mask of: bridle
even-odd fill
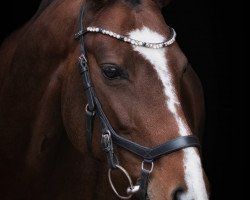
[[[142,42],[129,38],[130,37],[120,35],[111,31],[96,27],[88,27],[84,30],[83,22],[84,10],[82,6],[80,16],[80,30],[75,34],[75,38],[80,40],[80,50],[81,54],[79,58],[79,66],[85,93],[87,98],[86,113],[87,140],[88,148],[91,152],[92,146],[91,148],[93,133],[93,123],[95,116],[99,117],[102,129],[101,134],[101,144],[106,155],[109,167],[108,175],[110,184],[113,190],[118,197],[122,199],[130,199],[135,192],[139,196],[140,200],[144,200],[147,199],[147,192],[149,177],[153,170],[154,166],[154,161],[161,157],[182,149],[189,147],[199,147],[199,141],[194,135],[181,136],[152,148],[145,147],[118,135],[110,123],[102,108],[101,104],[96,95],[90,78],[89,66],[88,65],[83,38],[86,33],[90,32],[103,34],[134,45],[143,46],[146,48],[162,48],[171,45],[175,40],[175,31],[172,29],[172,38],[161,43],[150,43]],[[113,144],[115,144],[132,153],[142,158],[141,176],[137,184],[133,185],[132,181],[128,173],[119,163],[118,159],[114,151]],[[119,169],[125,174],[128,179],[130,185],[127,190],[128,196],[123,196],[119,194],[112,183],[111,172],[114,169]],[[147,165],[150,167],[145,167]]]

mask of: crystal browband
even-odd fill
[[[131,44],[136,46],[140,46],[144,47],[157,49],[166,47],[174,43],[175,42],[176,34],[175,30],[172,28],[170,28],[171,34],[170,40],[169,38],[168,40],[158,43],[153,43],[145,42],[133,39],[127,36],[121,35],[116,33],[102,28],[96,27],[87,27],[85,31],[81,31],[77,33],[75,37],[78,37],[88,32],[100,33],[106,35]]]

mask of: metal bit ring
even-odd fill
[[[128,196],[123,196],[119,194],[114,186],[112,181],[111,174],[112,169],[110,168],[108,171],[109,184],[110,183],[112,189],[117,196],[121,199],[129,199],[131,198],[133,194],[129,193],[131,194],[128,194]],[[131,178],[128,173],[122,166],[118,165],[116,165],[116,169],[118,169],[124,173],[127,178],[129,182],[129,183],[130,186],[128,187],[132,188],[134,187],[132,182]]]

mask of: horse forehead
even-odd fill
[[[162,48],[158,49],[148,48],[136,46],[135,47],[134,45],[133,50],[139,52],[139,54],[141,54],[143,58],[150,62],[153,66],[164,67],[166,67],[167,63],[166,54],[166,48]],[[143,42],[156,43],[160,43],[162,42],[167,38],[165,37],[159,33],[149,28],[144,26],[144,27],[130,31],[128,35],[132,38]]]
[[[93,17],[90,19],[91,21],[90,23],[96,26],[103,26],[108,29],[110,28],[114,31],[123,33],[128,31],[132,28],[141,27],[144,25],[154,28],[159,29],[163,29],[160,31],[166,32],[166,26],[165,21],[160,11],[161,10],[156,9],[157,5],[154,1],[150,1],[146,0],[135,6],[131,6],[131,2],[124,0],[119,0],[105,6]],[[130,0],[133,1],[135,0]]]
[[[134,39],[139,40],[144,42],[157,43],[164,42],[162,41],[166,38],[164,36],[159,33],[155,31],[150,29],[150,28],[146,26],[142,26],[144,27],[133,30],[130,31],[129,36]]]
[[[137,46],[133,46],[133,50],[138,52],[142,57],[150,63],[155,70],[159,79],[163,86],[163,94],[167,97],[168,101],[167,102],[167,106],[168,110],[174,114],[174,116],[177,116],[176,110],[179,106],[180,102],[176,94],[176,88],[174,84],[172,70],[170,70],[170,66],[168,64],[169,55],[167,59],[167,55],[168,47],[156,49],[152,48],[148,48]],[[140,38],[141,41],[146,42],[156,43],[160,43],[166,40],[164,36],[160,34],[155,31],[151,30],[147,27],[143,27],[142,29],[138,29],[130,32],[129,34],[131,38],[138,39]]]

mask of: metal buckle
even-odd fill
[[[88,103],[85,107],[85,111],[87,115],[94,116],[96,114],[94,110],[92,111],[89,110],[89,105]]]
[[[111,136],[110,130],[109,132],[108,130],[103,133],[102,134],[102,140],[103,150],[106,152],[112,151],[113,154],[113,146]]]
[[[139,187],[137,191],[135,187],[135,185],[134,187],[131,179],[131,178],[128,173],[122,166],[118,165],[116,165],[116,169],[118,169],[124,173],[127,178],[129,182],[129,186],[130,185],[127,190],[128,196],[123,196],[119,194],[114,186],[112,181],[111,174],[112,169],[109,169],[108,174],[109,183],[110,183],[112,189],[117,196],[121,199],[130,199],[135,192],[129,192],[132,191],[136,190],[136,193],[139,189]]]
[[[154,165],[154,163],[152,162],[147,162],[143,161],[141,167],[142,170],[148,172],[149,174],[153,171]],[[150,168],[151,169],[145,168],[144,164],[145,165],[144,163],[150,164],[151,165]]]
[[[83,61],[82,60],[86,63],[87,63],[87,60],[84,54],[81,54],[79,57],[79,61]]]

